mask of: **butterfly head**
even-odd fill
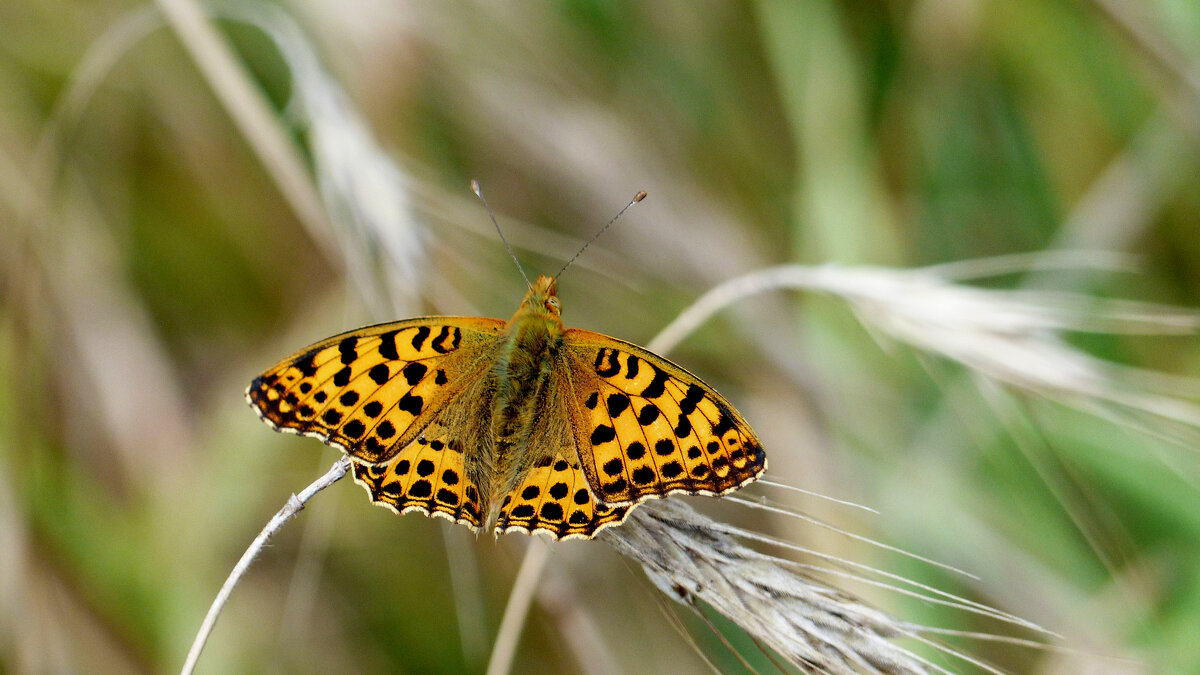
[[[522,303],[522,309],[534,315],[550,317],[558,317],[561,310],[560,302],[557,297],[557,278],[541,275],[529,288]]]

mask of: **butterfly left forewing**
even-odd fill
[[[765,453],[753,431],[734,407],[704,382],[673,363],[636,345],[588,331],[569,329],[564,336],[564,347],[571,361],[570,412],[582,469],[596,496],[609,505],[625,505],[674,493],[722,495],[756,479],[766,468]]]
[[[360,328],[314,344],[290,356],[255,379],[246,392],[247,400],[270,425],[278,430],[316,437],[369,464],[388,460],[414,441],[419,434],[486,366],[505,322],[496,319],[461,317],[427,317]]]

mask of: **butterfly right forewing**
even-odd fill
[[[246,397],[258,413],[276,429],[315,437],[368,464],[389,460],[412,442],[487,365],[506,322],[495,319],[460,317],[426,317],[362,328],[324,340],[290,356],[252,381]]]

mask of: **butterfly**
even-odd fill
[[[422,317],[360,328],[320,341],[282,360],[251,382],[245,397],[261,418],[276,430],[315,437],[351,456],[353,479],[367,490],[372,501],[402,514],[413,511],[454,521],[476,531],[547,533],[554,539],[591,538],[603,528],[619,525],[639,502],[676,493],[722,496],[756,479],[766,468],[765,453],[750,426],[730,403],[698,378],[672,362],[631,343],[586,330],[563,327],[556,277],[542,275],[529,289],[511,320],[476,317]]]

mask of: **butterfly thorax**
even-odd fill
[[[550,394],[556,364],[559,359],[564,327],[560,318],[555,279],[542,275],[527,293],[519,309],[508,323],[492,369],[495,389],[491,409],[492,451],[479,470],[487,475],[480,484],[492,499],[487,500],[493,511],[499,504],[499,498],[508,493],[519,483],[542,455],[554,449],[530,441],[537,421],[548,413],[547,398]]]

